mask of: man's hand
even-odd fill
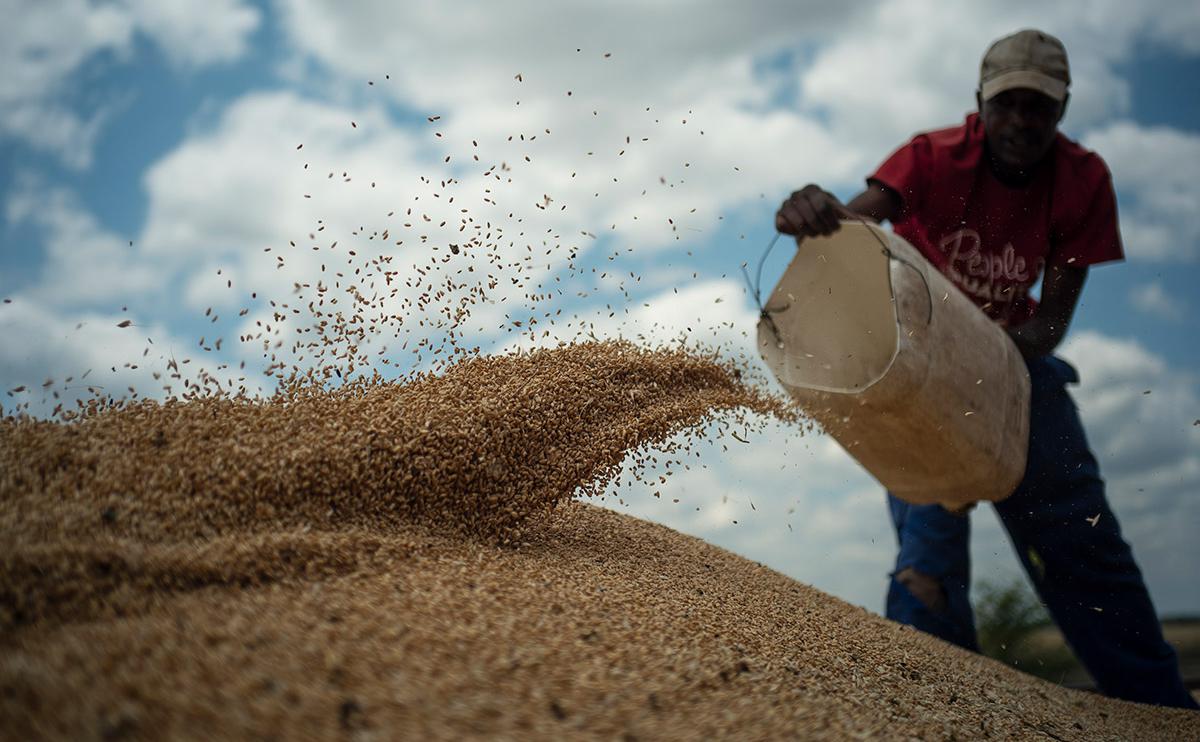
[[[1006,331],[1024,357],[1029,358],[1047,355],[1053,352],[1066,334],[1088,273],[1088,268],[1051,266],[1046,269],[1040,305],[1036,317],[1016,327],[1007,327]]]
[[[784,234],[795,236],[798,241],[808,236],[829,235],[840,229],[840,220],[858,215],[877,222],[894,221],[901,210],[900,197],[889,188],[876,181],[872,181],[867,189],[852,199],[848,205],[842,204],[835,196],[814,184],[807,185],[784,201],[777,212],[775,222],[776,230]]]
[[[805,237],[832,234],[840,228],[839,219],[850,211],[836,197],[814,184],[809,184],[786,199],[776,213],[775,224],[777,231],[801,239]]]

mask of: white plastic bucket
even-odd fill
[[[1028,447],[1030,379],[1022,357],[1009,337],[905,240],[874,225],[847,221],[830,237],[805,239],[768,300],[757,329],[760,353],[785,390],[831,435],[895,496],[914,504],[940,503],[953,509],[979,500],[999,501],[1012,493],[1024,475]]]

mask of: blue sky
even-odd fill
[[[165,346],[182,350],[210,331],[204,308],[264,310],[245,295],[277,296],[316,265],[301,260],[278,272],[263,253],[316,229],[317,218],[349,244],[358,225],[377,230],[389,209],[433,200],[417,176],[459,178],[464,195],[487,185],[469,155],[513,165],[499,198],[524,222],[493,216],[513,231],[550,230],[581,251],[576,273],[551,264],[535,279],[569,289],[550,306],[593,323],[598,334],[673,338],[685,327],[743,352],[754,315],[737,270],[770,240],[774,208],[791,190],[814,180],[848,200],[877,162],[918,130],[956,123],[971,106],[979,57],[990,39],[1024,26],[1037,25],[1065,39],[1076,80],[1064,131],[1106,157],[1117,188],[1128,262],[1093,269],[1064,354],[1079,365],[1084,382],[1075,394],[1110,484],[1110,496],[1163,612],[1200,612],[1200,590],[1191,575],[1200,547],[1191,536],[1200,520],[1200,387],[1197,319],[1200,233],[1192,214],[1200,194],[1200,102],[1192,89],[1200,67],[1200,11],[1181,3],[1094,3],[1085,14],[1040,3],[857,2],[843,5],[773,2],[737,8],[714,2],[681,18],[671,2],[599,9],[583,4],[486,6],[362,3],[351,8],[305,0],[272,3],[8,2],[2,37],[7,81],[0,88],[0,278],[3,390],[111,365],[111,383],[153,390],[145,375],[119,367],[146,344],[114,328],[126,316]],[[630,511],[723,545],[873,610],[879,610],[893,546],[879,487],[830,441],[771,425],[743,453],[705,452],[704,468],[668,484],[702,509],[675,508],[633,490],[622,494]],[[975,513],[977,577],[1002,579],[1017,571],[992,514]],[[477,327],[477,344],[494,351],[511,345],[490,316]],[[212,365],[258,359],[230,345],[204,358]],[[590,268],[640,276],[624,285],[593,280]],[[766,273],[776,276],[789,252],[781,243]],[[547,194],[566,211],[534,208]],[[352,173],[352,182],[324,178],[334,170]],[[606,304],[629,309],[610,322]],[[428,247],[408,244],[406,260]],[[504,297],[514,315],[521,296]]]

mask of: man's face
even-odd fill
[[[1017,88],[1004,91],[980,103],[980,113],[993,157],[1006,168],[1021,172],[1029,170],[1046,155],[1054,141],[1058,123],[1064,113],[1064,104],[1036,90]]]

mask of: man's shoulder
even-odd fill
[[[973,117],[969,115],[964,122],[955,125],[920,131],[913,136],[911,141],[934,149],[958,146],[972,139],[974,122]]]
[[[957,125],[928,130],[916,134],[910,141],[907,147],[919,153],[924,163],[940,172],[945,169],[969,171],[977,163],[982,151],[983,130],[976,114],[969,114],[963,122]]]
[[[1110,228],[1105,228],[1114,235],[1113,247],[1105,252],[1108,256],[1100,260],[1086,260],[1085,265],[1119,258],[1122,252],[1114,218],[1103,216],[1110,212],[1115,215],[1115,189],[1108,166],[1099,154],[1083,146],[1060,132],[1056,139],[1053,172],[1053,206],[1051,217],[1053,227],[1059,234],[1079,232],[1086,223],[1103,223],[1106,218],[1113,222]]]
[[[1109,169],[1102,157],[1096,152],[1085,147],[1061,132],[1057,133],[1056,149],[1056,159],[1059,172],[1078,178],[1093,180],[1105,179],[1109,177]]]

